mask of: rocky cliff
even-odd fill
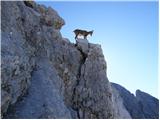
[[[146,93],[139,90],[136,91],[136,96],[135,96],[126,89],[123,87],[115,83],[112,83],[112,88],[116,89],[119,94],[121,97],[124,105],[128,112],[130,113],[131,117],[131,118],[138,119],[138,118],[145,119],[155,119],[159,118],[159,100],[152,96]]]
[[[21,1],[9,2],[1,1],[1,34],[2,38],[1,45],[1,69],[2,77],[1,86],[1,116],[4,118],[134,118],[129,109],[125,106],[123,97],[118,90],[109,83],[106,72],[107,67],[100,44],[96,44],[88,43],[88,41],[84,39],[78,39],[75,45],[67,39],[62,37],[60,30],[65,23],[63,19],[59,16],[57,12],[50,7],[48,8],[42,5],[39,5],[32,1],[25,2]],[[142,102],[143,97],[148,97],[138,93],[138,100]],[[147,108],[149,106],[145,103],[151,102],[146,100],[143,106]],[[157,113],[157,108],[152,110]],[[150,103],[154,108],[154,103]],[[155,101],[157,105],[159,101]]]

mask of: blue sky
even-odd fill
[[[61,32],[64,38],[68,38],[71,42],[75,42],[74,37],[73,30],[77,28],[89,30],[94,30],[93,36],[89,38],[89,42],[94,43],[101,44],[105,58],[107,62],[107,73],[109,81],[117,83],[123,86],[133,93],[138,89],[146,92],[158,98],[158,2],[61,2],[52,2],[42,1],[38,3],[53,7],[65,21],[66,25],[62,28]]]

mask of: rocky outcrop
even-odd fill
[[[66,79],[61,79],[60,73],[60,69],[64,70],[68,68],[72,69],[72,74],[77,74],[78,65],[81,56],[79,51],[75,48],[73,44],[69,44],[63,41],[62,37],[59,30],[54,25],[48,26],[47,21],[43,19],[45,15],[51,16],[49,20],[53,22],[58,21],[64,24],[63,18],[60,18],[56,12],[50,8],[46,8],[42,6],[35,4],[34,8],[29,7],[24,4],[24,2],[7,2],[3,1],[2,4],[2,84],[1,82],[2,90],[2,115],[7,118],[68,118],[72,118],[68,109],[65,105],[64,96],[64,84]],[[45,11],[43,15],[38,9],[44,8]],[[68,63],[63,62],[66,58]]]
[[[87,44],[87,40],[84,40],[78,39],[77,46],[81,51],[84,54],[83,59],[84,57],[81,67],[79,74],[80,73],[78,77],[78,81],[77,85],[75,89],[74,100],[74,107],[77,108],[78,108],[78,114],[79,118],[111,118],[115,117],[113,115],[114,111],[113,110],[112,99],[112,95],[110,85],[108,80],[106,76],[106,62],[105,62],[101,47],[100,45],[94,44]],[[88,54],[87,53],[88,50]]]
[[[77,47],[81,52],[84,56],[87,56],[89,51],[89,45],[91,44],[89,44],[87,39],[77,39],[76,42]]]
[[[139,90],[137,90],[136,93],[136,97],[140,105],[141,109],[142,110],[145,117],[145,118],[149,119],[153,118],[151,119],[158,119],[159,117],[159,100],[156,98],[146,93]]]
[[[109,82],[106,76],[106,65],[100,45],[91,44],[87,43],[83,44],[81,42],[77,43],[77,46],[71,43],[66,39],[62,38],[60,31],[61,26],[64,24],[64,20],[51,8],[47,8],[32,2],[3,2],[2,3],[2,109],[2,114],[4,118],[113,118],[113,109],[111,97],[112,96]]]
[[[119,118],[122,119],[131,119],[132,118],[130,114],[127,110],[125,106],[124,105],[123,100],[118,91],[113,87],[112,88],[113,99],[114,113],[114,118],[119,119]]]
[[[127,110],[130,114],[132,118],[144,118],[144,116],[141,110],[141,108],[140,108],[136,98],[135,97],[135,96],[126,89],[123,87],[117,84],[113,83],[112,82],[112,87],[116,89],[119,93],[123,100],[123,103]]]
[[[106,71],[107,67],[102,50],[100,45],[90,43],[85,39],[77,39],[76,44],[71,43],[67,38],[63,38],[60,32],[61,27],[65,24],[64,20],[59,16],[57,12],[50,7],[46,7],[42,5],[38,5],[33,1],[17,1],[13,2],[5,1],[1,1],[2,11],[2,17],[1,21],[2,25],[2,39],[1,43],[2,47],[1,52],[2,57],[1,62],[2,79],[1,86],[1,102],[2,118],[69,118],[134,118],[134,115],[126,105],[132,105],[123,103],[126,99],[121,94],[118,89],[114,88],[110,84],[108,80]],[[144,118],[149,113],[145,112]],[[138,97],[140,103],[142,97]],[[138,113],[139,111],[138,103],[137,107]],[[149,105],[154,106],[154,103]],[[140,118],[142,116],[135,116]],[[125,95],[126,92],[122,93]],[[147,108],[148,106],[143,105]]]
[[[147,118],[158,119],[159,117],[159,100],[153,97],[146,93],[142,92],[139,90],[136,91],[136,96],[135,96],[126,89],[123,87],[115,83],[112,83],[112,88],[117,90],[119,94],[123,101],[123,103],[125,107],[131,116],[131,118],[138,119],[136,118],[143,119]]]
[[[2,57],[1,62],[1,69],[2,77],[1,75],[2,80],[1,84],[2,92],[1,90],[2,96],[2,104],[3,108],[2,110],[2,114],[5,113],[9,105],[12,105],[16,103],[20,97],[24,95],[26,90],[27,90],[30,83],[31,75],[33,68],[35,64],[34,55],[34,51],[29,44],[26,43],[27,39],[24,31],[26,30],[22,24],[22,16],[21,14],[22,12],[18,6],[21,2],[16,2],[12,4],[12,2],[1,2],[2,8],[2,15],[1,24],[2,31],[1,35],[2,35],[1,47],[2,45],[1,52]],[[28,11],[26,10],[27,13],[33,16],[35,14],[31,14],[30,10]],[[31,21],[33,25],[35,22]],[[34,27],[31,25],[27,27]],[[22,3],[21,7],[24,6]],[[32,18],[35,19],[35,18],[36,17]]]

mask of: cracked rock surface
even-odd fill
[[[99,45],[90,44],[90,48],[88,48],[88,42],[85,44],[80,43],[76,46],[61,36],[60,29],[63,24],[64,26],[64,21],[51,7],[47,8],[36,3],[12,2],[4,2],[3,0],[2,5],[2,76],[2,117],[7,118],[113,118],[113,112],[109,82],[106,76],[106,63],[105,63],[102,51]]]
[[[107,67],[102,50],[100,45],[90,43],[84,39],[77,39],[76,44],[71,43],[67,38],[63,38],[60,31],[62,26],[65,24],[64,20],[60,17],[56,11],[50,7],[46,7],[43,5],[39,5],[33,1],[13,1],[15,2],[7,1],[1,1],[1,12],[2,16],[1,23],[2,28],[1,33],[2,38],[1,43],[1,57],[2,55],[1,64],[1,117],[4,118],[24,118],[29,119],[48,118],[52,119],[61,118],[67,119],[74,118],[107,118],[131,118],[132,116],[123,102],[123,98],[116,88],[114,90],[108,80],[106,71]],[[142,97],[138,97],[140,102]]]

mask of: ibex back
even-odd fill
[[[90,31],[83,30],[77,29],[76,29],[72,32],[74,32],[76,36],[75,35],[75,39],[77,39],[78,35],[83,35],[85,40],[86,38],[87,40],[87,36],[90,34],[92,37],[93,31],[94,30]]]

